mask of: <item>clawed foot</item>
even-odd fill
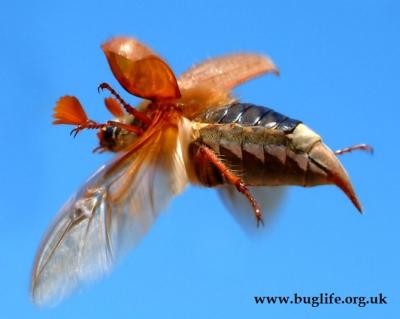
[[[263,220],[262,213],[259,211],[257,212],[256,213],[257,227],[264,226],[264,222]]]
[[[75,138],[79,132],[86,128],[87,127],[85,127],[81,125],[78,126],[72,130],[71,129],[70,136],[73,136]]]
[[[103,82],[103,83],[100,84],[97,89],[99,93],[105,89],[109,90],[110,91],[114,91],[108,83]]]

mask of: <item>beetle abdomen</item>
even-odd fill
[[[223,183],[223,179],[212,163],[202,158],[197,151],[199,146],[206,146],[213,150],[220,159],[247,184],[256,186],[267,185],[310,185],[309,179],[314,176],[310,172],[310,164],[307,151],[297,147],[293,140],[294,133],[297,127],[305,127],[300,121],[289,118],[269,108],[245,103],[236,103],[216,110],[208,110],[196,119],[199,124],[196,133],[197,137],[190,147],[190,152],[199,182],[207,186],[213,186]],[[307,143],[313,144],[320,137],[311,134],[312,138],[307,138]]]

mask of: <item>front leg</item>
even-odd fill
[[[101,83],[98,87],[98,91],[103,90],[108,90],[118,101],[124,108],[126,112],[130,114],[136,118],[147,126],[150,126],[152,121],[143,113],[130,105],[107,83]]]
[[[257,202],[250,192],[243,180],[234,174],[218,157],[208,146],[200,145],[198,149],[198,155],[196,156],[200,156],[204,159],[207,160],[213,164],[221,174],[225,180],[236,187],[236,189],[246,197],[250,203],[253,209],[253,211],[257,221],[257,227],[261,224],[264,225],[262,214],[261,210]]]

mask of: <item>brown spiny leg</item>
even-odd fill
[[[104,123],[98,123],[92,120],[87,120],[86,122],[76,126],[72,131],[71,129],[70,135],[73,135],[75,138],[79,132],[85,129],[99,129],[104,127],[107,125]]]
[[[335,151],[335,155],[341,155],[347,153],[349,153],[356,150],[360,150],[368,152],[372,154],[373,154],[373,149],[370,145],[366,144],[359,144],[355,145],[348,147]]]
[[[240,192],[247,198],[251,205],[253,209],[257,222],[257,227],[260,224],[264,225],[262,217],[262,213],[260,208],[257,202],[250,192],[245,183],[228,168],[217,156],[211,149],[205,146],[201,145],[199,149],[200,154],[207,158],[214,165],[227,181],[235,186],[239,192]]]
[[[79,132],[85,129],[99,129],[111,126],[118,127],[127,131],[130,132],[137,134],[138,136],[142,135],[143,131],[139,128],[135,126],[122,123],[114,121],[108,121],[105,123],[98,123],[94,121],[90,120],[88,120],[88,121],[84,123],[79,125],[70,132],[70,135],[76,136]]]
[[[102,83],[98,86],[98,90],[108,90],[121,104],[128,113],[132,115],[147,126],[151,125],[151,120],[144,114],[130,105],[126,102],[122,98],[108,83]]]

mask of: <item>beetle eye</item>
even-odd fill
[[[113,139],[114,131],[115,128],[111,126],[106,127],[103,131],[103,139],[107,141],[111,141]]]

